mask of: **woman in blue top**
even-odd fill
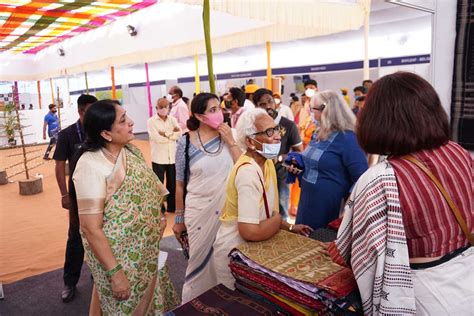
[[[328,223],[337,218],[344,198],[348,195],[353,185],[368,168],[366,156],[358,144],[354,131],[356,118],[339,94],[328,89],[313,96],[310,103],[312,119],[320,129],[313,136],[310,143],[301,155],[304,163],[304,169],[301,179],[301,193],[296,220],[296,224],[303,224],[308,225],[315,229],[326,227]],[[290,171],[294,171],[291,166]]]

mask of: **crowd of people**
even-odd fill
[[[280,94],[251,84],[242,88],[232,87],[221,98],[208,92],[195,95],[188,106],[179,87],[171,86],[167,96],[156,100],[156,114],[147,123],[153,166],[147,166],[140,151],[129,142],[133,139],[133,122],[116,100],[97,101],[93,96],[81,95],[78,100],[79,120],[59,133],[55,155],[57,180],[62,194],[62,206],[70,211],[70,224],[64,271],[63,302],[73,300],[84,255],[94,278],[94,287],[90,311],[92,315],[160,313],[187,302],[220,283],[234,289],[234,279],[228,266],[230,251],[241,243],[268,240],[282,229],[305,236],[342,217],[337,240],[326,247],[334,261],[352,268],[357,281],[365,314],[391,313],[400,314],[465,313],[474,299],[472,268],[474,261],[472,229],[474,225],[473,198],[473,161],[469,153],[449,139],[448,119],[432,86],[416,74],[400,72],[382,78],[373,83],[369,79],[354,89],[355,104],[348,103],[348,89],[318,91],[318,83],[312,79],[303,82],[305,91],[302,95],[291,94],[291,104],[285,105]],[[173,231],[188,259],[183,292],[178,296],[170,283],[166,265],[158,268],[159,243],[166,225],[165,212],[175,213]],[[65,161],[70,161],[70,182],[66,187]]]

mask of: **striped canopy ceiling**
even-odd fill
[[[16,53],[35,54],[43,49],[79,34],[99,27],[131,13],[154,4],[158,0],[98,0],[94,1],[82,0],[78,1],[68,0],[0,0],[0,52],[8,51]]]

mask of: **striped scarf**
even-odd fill
[[[399,199],[398,189],[394,171],[389,162],[383,162],[371,168],[360,177],[353,190],[345,209],[344,216],[336,242],[329,247],[329,252],[336,262],[342,264],[350,261],[360,292],[365,315],[416,315],[416,308],[414,294],[414,289],[409,261],[408,249]]]

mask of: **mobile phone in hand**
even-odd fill
[[[185,231],[181,233],[181,243],[183,251],[183,255],[184,255],[186,259],[189,259],[189,244],[187,231]]]
[[[293,166],[293,169],[297,171],[299,173],[300,173],[304,170],[302,170],[298,168],[294,165],[293,164],[289,165],[287,163],[283,162],[282,165],[282,166],[286,168],[290,168],[290,166]]]

